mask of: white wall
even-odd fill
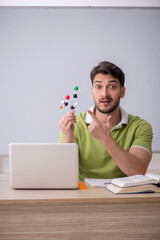
[[[0,0],[0,6],[46,6],[63,7],[61,6],[70,7],[115,7],[160,7],[160,1],[158,0]]]
[[[159,129],[160,115],[159,107],[160,97],[159,91],[160,87],[159,75],[160,63],[160,9],[132,9],[82,8],[0,8],[0,155],[8,155],[8,142],[57,142],[59,134],[58,121],[69,109],[59,110],[59,106],[66,95],[73,93],[73,89],[75,85],[79,85],[79,106],[75,112],[84,111],[92,105],[92,101],[90,91],[91,87],[89,75],[91,70],[99,61],[108,60],[120,66],[126,74],[126,96],[121,105],[130,113],[138,115],[150,122],[153,127],[154,136],[153,145],[153,151],[160,150],[160,133]]]

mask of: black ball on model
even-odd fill
[[[68,104],[68,102],[64,102],[64,105],[67,106]]]
[[[73,109],[76,108],[72,105],[71,104],[70,109]]]

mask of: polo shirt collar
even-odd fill
[[[120,106],[121,116],[121,120],[117,126],[114,127],[118,127],[122,125],[122,124],[126,124],[127,126],[128,122],[128,113],[121,107]],[[92,118],[88,112],[87,113],[85,121],[88,125],[89,124],[92,122]],[[89,110],[92,112],[94,112],[94,110],[95,106],[92,106]]]
[[[89,124],[92,122],[92,118],[88,112],[87,113],[85,121],[88,125]],[[92,106],[89,110],[92,112],[94,112],[94,110],[95,106]]]

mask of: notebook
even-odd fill
[[[9,143],[9,153],[10,175],[10,187],[17,189],[78,189],[79,173],[79,156],[78,145],[75,143],[13,143]]]

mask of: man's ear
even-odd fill
[[[121,98],[124,98],[125,94],[125,87],[122,87],[121,90]]]
[[[92,99],[93,97],[93,85],[91,91]]]

